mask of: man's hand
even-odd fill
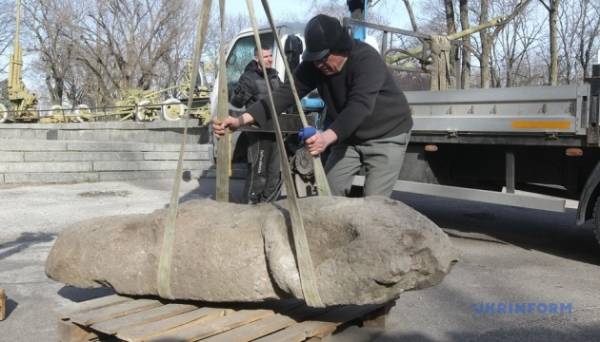
[[[227,129],[234,131],[240,127],[241,127],[241,123],[239,118],[236,118],[229,116],[222,121],[216,118],[212,119],[212,128],[215,135],[217,139],[224,135]]]
[[[337,134],[330,129],[323,132],[318,132],[314,135],[305,141],[305,145],[311,155],[316,156],[322,153],[326,148],[337,140]]]
[[[227,129],[234,131],[245,125],[255,122],[253,118],[249,113],[243,113],[240,117],[236,117],[228,116],[225,120],[221,121],[216,118],[212,119],[212,128],[215,135],[217,139],[224,135]]]

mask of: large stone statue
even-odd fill
[[[381,197],[357,198],[311,197],[299,200],[321,298],[325,305],[382,303],[398,297],[405,290],[426,288],[438,284],[449,271],[457,255],[448,238],[432,221],[401,202]],[[253,302],[280,298],[303,297],[294,255],[291,231],[284,202],[254,206],[216,202],[211,200],[195,200],[182,204],[178,215],[170,284],[173,298],[223,302]],[[47,260],[46,273],[52,279],[78,287],[111,286],[119,293],[131,295],[157,295],[157,271],[167,210],[163,209],[148,215],[133,215],[109,217],[86,221],[66,229],[59,236]]]

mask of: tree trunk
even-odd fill
[[[550,12],[549,28],[550,32],[550,68],[549,83],[554,86],[558,84],[558,60],[557,27],[558,11],[560,0],[551,0],[550,8],[549,12]]]
[[[410,3],[409,0],[403,0],[405,7],[408,13],[413,31],[417,32],[418,31],[418,27],[415,16]]]
[[[445,6],[446,21],[447,35],[456,33],[456,27],[455,14],[453,0],[444,0]],[[458,49],[451,47],[448,56],[448,70],[446,70],[446,75],[449,82],[449,86],[452,88],[456,88],[456,83],[459,81],[455,79],[454,61],[455,62],[457,58]]]
[[[462,58],[461,73],[461,80],[460,87],[463,89],[468,89],[470,86],[471,64],[470,63],[471,54],[470,49],[470,35],[463,38]],[[469,21],[468,10],[468,0],[460,0],[460,14],[461,30],[464,31],[470,27]]]
[[[454,11],[453,0],[444,0],[445,8],[446,25],[447,31],[447,35],[449,35],[456,32],[455,13]]]
[[[490,88],[490,60],[492,44],[491,38],[487,28],[480,31],[480,35],[482,50],[480,61],[481,69],[481,78],[480,82],[481,88]],[[481,0],[481,11],[479,20],[480,24],[486,23],[488,20],[489,0]]]

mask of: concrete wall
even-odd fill
[[[176,122],[162,121],[149,122],[117,121],[78,123],[46,124],[30,124],[20,123],[0,124],[0,139],[20,139],[53,140],[118,141],[127,141],[161,143],[180,143],[185,122],[181,120]],[[198,119],[190,119],[188,123],[188,130],[186,143],[208,143],[208,128],[200,125]]]
[[[0,184],[45,183],[67,183],[121,180],[147,178],[172,178],[176,169],[183,129],[183,122],[167,122],[161,121],[149,123],[125,122],[100,122],[76,124],[0,124]],[[206,127],[194,127],[191,123],[184,156],[184,177],[198,177],[212,169],[212,145],[206,143],[208,135]]]

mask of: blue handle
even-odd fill
[[[316,128],[311,126],[307,126],[299,130],[299,133],[298,131],[300,141],[304,141],[306,140],[317,133],[317,129]]]

